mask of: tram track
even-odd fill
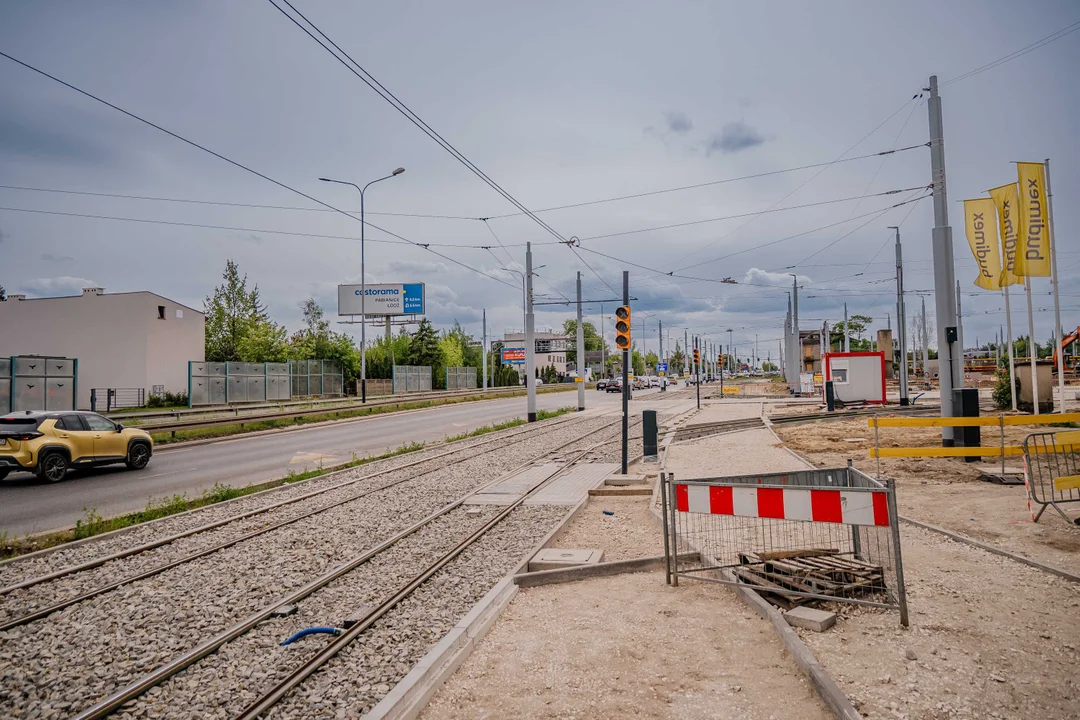
[[[404,585],[387,591],[376,606],[365,612],[356,613],[349,626],[337,639],[297,667],[271,691],[253,703],[260,708],[254,716],[246,708],[237,717],[253,717],[263,713],[319,667],[330,659],[426,581],[521,506],[526,498],[597,449],[617,437],[617,432],[599,442],[593,437],[617,426],[618,419],[592,432],[591,436],[572,439],[531,458],[508,473],[502,473],[491,482],[470,490],[456,499],[292,592],[274,599],[246,618],[174,658],[76,715],[77,720],[106,717],[121,708],[130,713],[152,701],[132,703],[150,689],[155,688],[271,619],[279,608],[313,600],[315,593],[326,592],[327,586],[382,558],[396,547],[427,532],[426,540],[446,544],[446,539],[430,528],[456,514],[458,524],[466,515],[460,507],[469,497],[484,487],[549,458],[563,457],[564,464],[540,481],[516,502],[501,510],[481,506],[481,511],[489,516],[474,522],[464,539],[439,551],[439,558],[420,573],[403,579]],[[563,456],[572,445],[590,443],[569,458]],[[376,581],[376,577],[370,576],[360,583],[363,588]],[[402,549],[401,554],[417,554],[417,549]],[[565,508],[560,508],[558,514],[565,514]]]
[[[43,575],[29,578],[0,589],[0,598],[19,591],[50,583],[174,543],[233,524],[385,476],[432,463],[438,463],[435,467],[336,498],[330,502],[270,524],[263,523],[258,528],[182,555],[176,559],[125,575],[120,579],[101,584],[60,600],[55,600],[56,593],[45,588],[37,595],[54,600],[46,605],[21,614],[12,614],[12,602],[0,603],[0,632],[34,621],[127,584],[149,578],[168,570],[310,518],[327,511],[420,478],[453,465],[475,459],[477,449],[486,446],[492,448],[484,452],[501,451],[516,443],[535,438],[538,428],[530,429],[490,439],[344,481],[159,539]],[[556,431],[575,420],[571,418],[545,427],[544,431]],[[23,597],[22,605],[32,605],[37,599],[33,597]]]

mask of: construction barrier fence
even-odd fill
[[[677,585],[680,578],[747,586],[781,607],[791,607],[814,600],[843,602],[899,610],[902,625],[908,625],[894,484],[892,480],[878,481],[850,466],[846,467],[766,474],[678,480],[671,473],[660,474],[668,584]],[[700,561],[679,561],[679,553],[700,553]]]
[[[1045,432],[1028,434],[1023,444],[1025,483],[1030,501],[1040,507],[1032,516],[1033,522],[1037,522],[1047,508],[1052,506],[1067,523],[1075,522],[1061,509],[1064,504],[1080,502],[1080,431],[1065,432]]]

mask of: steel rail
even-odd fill
[[[370,611],[284,679],[271,690],[242,711],[234,720],[255,720],[274,706],[295,688],[348,646],[403,600],[509,515],[527,499],[590,452],[603,443],[597,443],[580,452],[564,466],[539,482],[478,529],[408,582],[392,596]]]
[[[241,636],[270,617],[280,607],[297,603],[339,578],[354,570],[403,539],[459,506],[469,497],[485,487],[496,484],[507,475],[503,475],[495,480],[471,491],[412,525],[297,590],[268,604],[264,608],[201,644],[189,650],[76,715],[72,720],[95,720],[106,717],[129,701],[137,697],[211,654],[225,644]],[[506,474],[514,474],[532,465],[539,460],[583,439],[578,437],[532,458]],[[618,424],[617,420],[605,425],[599,432]],[[591,451],[597,445],[592,445],[585,452]]]
[[[506,440],[515,440],[537,429],[533,425],[514,433],[490,438],[428,457],[348,480],[290,498],[146,543],[52,572],[0,588],[0,597],[19,589],[23,589],[97,567],[109,562],[151,550],[190,536],[211,530],[320,495],[335,490],[376,478],[380,476],[444,458],[454,454],[501,442],[504,448]],[[556,428],[577,420],[581,422],[585,421],[572,416],[543,427],[546,429]],[[344,472],[351,468],[346,468],[337,472]],[[459,463],[470,458],[465,456]]]

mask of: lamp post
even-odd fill
[[[366,403],[366,287],[365,264],[365,241],[364,198],[366,189],[373,184],[398,176],[406,170],[402,167],[393,170],[391,174],[369,182],[362,187],[351,182],[326,178],[319,178],[320,181],[349,185],[355,188],[359,191],[361,199],[361,210],[360,214],[361,226],[361,314],[362,318],[361,327],[361,393],[362,403]]]
[[[515,274],[521,277],[522,286],[523,318],[523,341],[522,339],[523,349],[526,345],[526,325],[527,321],[526,317],[527,313],[526,288],[526,276],[524,272],[510,268],[502,267],[500,269],[509,273]],[[545,264],[532,269],[534,273],[536,269],[541,269],[547,266]]]

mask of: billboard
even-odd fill
[[[506,365],[516,365],[525,364],[526,360],[525,348],[503,348],[502,353],[502,363]]]
[[[387,316],[425,314],[425,283],[411,283],[409,284],[366,284],[363,288],[364,292],[363,313],[361,309],[361,299],[362,286],[358,284],[338,285],[338,315],[348,315]]]

